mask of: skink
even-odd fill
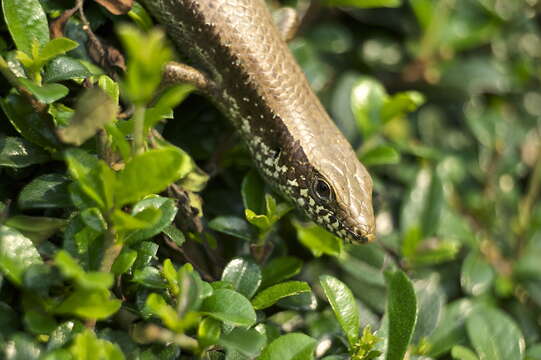
[[[372,201],[372,182],[368,173],[345,138],[332,121],[309,85],[307,79],[291,54],[266,5],[264,0],[142,0],[143,4],[164,27],[180,52],[190,59],[194,67],[180,65],[173,71],[180,81],[187,81],[197,85],[232,122],[246,143],[262,176],[287,199],[297,205],[309,218],[344,240],[355,243],[371,241],[376,237]]]

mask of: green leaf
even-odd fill
[[[162,79],[161,78],[162,70],[164,65],[172,56],[171,49],[165,45],[165,36],[163,32],[157,29],[153,29],[147,33],[143,33],[134,27],[125,25],[119,27],[118,31],[119,37],[126,51],[128,68],[124,83],[125,93],[132,102],[136,104],[144,104],[151,100]],[[142,48],[140,44],[146,44]]]
[[[241,258],[237,258],[230,261],[223,270],[222,276],[222,280],[230,282],[235,290],[245,296],[246,298],[251,299],[261,284],[261,272],[259,266],[249,259]]]
[[[22,189],[17,200],[17,204],[22,210],[31,209],[64,208],[73,207],[68,191],[68,184],[72,181],[64,175],[52,173],[54,174],[46,174],[35,178]]]
[[[308,360],[313,359],[313,353],[317,343],[315,339],[304,334],[298,333],[288,333],[290,334],[283,335],[271,342],[263,351],[261,355],[258,359],[261,360]]]
[[[161,215],[157,221],[153,223],[153,225],[144,229],[139,230],[129,236],[129,242],[135,242],[151,238],[160,233],[168,226],[172,223],[177,213],[177,208],[173,199],[152,195],[136,203],[132,210],[132,215],[135,216],[143,211],[147,209],[159,209]]]
[[[150,264],[151,261],[156,258],[156,255],[159,248],[158,244],[148,241],[141,241],[137,246],[138,255],[136,263],[135,263],[133,268],[140,269]]]
[[[400,223],[404,236],[404,240],[402,246],[402,252],[407,259],[413,263],[426,264],[437,263],[438,261],[447,259],[455,255],[459,247],[453,242],[440,242],[438,246],[424,247],[420,246],[423,239],[430,236],[434,236],[438,229],[442,211],[444,207],[443,184],[436,172],[428,168],[421,168],[410,190],[409,195],[401,211]]]
[[[80,214],[82,220],[88,227],[97,232],[102,233],[107,229],[107,224],[102,214],[99,209],[95,207],[90,207],[92,208],[87,208],[81,211]]]
[[[8,137],[0,136],[0,167],[24,168],[25,167],[36,164],[44,163],[50,160],[49,154],[42,149],[21,138],[15,137]]]
[[[27,335],[22,333],[18,333],[13,336],[10,340],[9,345],[9,351],[6,351],[8,356],[5,357],[6,360],[34,360],[43,359],[40,357],[41,349],[37,342],[31,338]]]
[[[537,344],[530,346],[527,350],[526,355],[526,359],[529,360],[541,360],[541,344],[537,343]]]
[[[185,236],[182,231],[179,230],[175,225],[171,224],[169,225],[163,229],[163,233],[170,239],[178,246],[182,246],[183,244],[186,240]]]
[[[62,145],[58,140],[52,130],[52,123],[47,115],[35,111],[22,96],[11,94],[0,100],[0,105],[11,123],[18,132],[27,140],[41,147],[52,151],[60,149]]]
[[[460,345],[455,345],[451,350],[451,354],[453,358],[453,359],[462,360],[479,360],[479,359],[475,353],[471,350],[470,349]]]
[[[257,294],[252,301],[253,307],[257,310],[263,309],[269,307],[273,305],[281,299],[287,297],[311,291],[310,286],[306,282],[300,281],[288,281],[271,286],[265,289]]]
[[[111,99],[113,99],[114,104],[118,106],[119,102],[119,97],[120,91],[118,83],[116,82],[108,76],[106,75],[100,75],[98,78],[98,84],[99,88],[103,90]]]
[[[24,315],[23,320],[27,329],[36,334],[48,334],[54,330],[58,325],[55,320],[53,316],[43,312],[36,309],[27,309]]]
[[[461,278],[460,279],[461,285],[464,291],[474,296],[477,296],[482,294],[489,290],[495,276],[494,270],[492,268],[486,261],[483,255],[475,251],[471,251],[462,264]]]
[[[312,251],[313,255],[318,257],[324,254],[335,256],[340,256],[342,249],[342,240],[315,224],[305,225],[298,222],[292,222],[296,229],[298,238],[301,243]]]
[[[385,360],[403,360],[412,336],[416,321],[417,315],[417,302],[413,286],[404,272],[399,270],[392,273],[386,273],[388,288],[387,313],[389,323],[388,328],[388,344]]]
[[[75,79],[83,79],[92,76],[92,74],[79,60],[66,56],[59,56],[48,63],[45,67],[45,73],[43,79],[44,83],[51,83]]]
[[[43,262],[35,246],[31,241],[16,230],[0,224],[0,271],[8,278],[17,285],[21,285],[24,272],[31,266],[37,264],[42,264]]]
[[[208,226],[213,230],[227,234],[247,241],[250,241],[256,237],[255,231],[254,230],[247,221],[239,217],[233,216],[218,216],[209,222]]]
[[[409,91],[396,94],[386,101],[381,110],[381,116],[384,123],[389,121],[397,117],[403,116],[409,112],[414,111],[425,102],[424,96],[420,93],[416,91]]]
[[[440,322],[443,312],[443,308],[446,299],[443,291],[439,285],[439,278],[435,273],[426,279],[415,281],[414,286],[416,294],[419,312],[418,312],[416,326],[412,339],[412,343],[417,344],[432,334]]]
[[[50,104],[64,97],[69,93],[69,89],[65,86],[60,84],[54,83],[42,84],[44,85],[40,86],[25,78],[18,78],[18,81],[29,91],[36,97],[36,99],[45,104]]]
[[[83,268],[70,256],[68,252],[64,250],[60,250],[55,257],[55,263],[60,269],[65,277],[73,280],[78,287],[86,291],[99,290],[105,290],[111,287],[114,281],[112,274],[103,272],[85,272]]]
[[[246,218],[250,224],[254,225],[262,231],[266,231],[267,230],[272,226],[272,222],[270,218],[266,215],[259,215],[249,209],[245,209],[245,214]]]
[[[2,0],[2,8],[5,20],[11,35],[18,49],[28,54],[32,54],[32,45],[35,40],[41,45],[46,44],[49,40],[49,29],[46,15],[41,5],[39,0]]]
[[[167,327],[172,330],[179,332],[183,332],[188,324],[183,322],[174,308],[166,303],[162,296],[153,293],[148,296],[146,302],[146,306],[154,315],[158,316]]]
[[[351,97],[351,102],[352,110],[357,122],[357,124],[363,135],[367,138],[378,132],[383,124],[380,115],[381,108],[388,97],[386,90],[380,83],[375,80],[368,77],[360,77],[358,81],[352,90]]]
[[[400,162],[401,157],[399,152],[392,147],[388,145],[379,145],[362,152],[363,153],[358,157],[365,166],[386,165],[396,164]]]
[[[58,102],[49,105],[47,112],[51,115],[55,125],[58,126],[67,126],[70,120],[74,113],[73,109],[64,105]]]
[[[164,280],[164,279],[161,275],[159,270],[154,267],[150,266],[145,266],[144,268],[135,270],[132,280],[134,282],[142,285],[148,288],[155,289],[166,289],[167,285]]]
[[[44,63],[54,58],[78,47],[79,45],[78,43],[68,38],[62,37],[58,37],[60,38],[55,38],[49,41],[41,47],[39,54],[39,58]]]
[[[137,258],[137,251],[125,248],[124,248],[120,255],[116,258],[110,271],[116,275],[120,275],[125,273],[132,267],[135,262]]]
[[[222,323],[216,319],[209,317],[207,317],[201,321],[198,327],[198,340],[202,345],[203,347],[207,347],[218,343],[221,333],[221,327]]]
[[[70,352],[74,359],[82,360],[87,359],[114,360],[124,360],[125,358],[121,350],[117,345],[102,339],[98,339],[94,333],[90,330],[87,329],[75,336],[72,346],[69,348]]]
[[[20,215],[11,217],[5,221],[5,225],[18,230],[25,236],[32,240],[34,243],[39,244],[50,237],[67,224],[67,220],[55,218]]]
[[[81,322],[75,321],[66,321],[58,326],[50,335],[49,341],[47,345],[47,349],[48,351],[60,348],[67,344],[74,337],[85,329]]]
[[[465,319],[469,317],[474,308],[474,307],[471,301],[467,299],[461,299],[446,305],[444,311],[440,324],[437,328],[429,337],[427,341],[431,344],[431,346],[427,355],[432,357],[436,357],[447,352],[456,344],[463,344],[467,342],[467,336],[465,326]]]
[[[182,151],[174,147],[166,147],[155,149],[136,156],[127,163],[124,169],[118,175],[117,185],[115,189],[116,205],[118,207],[135,202],[147,195],[160,192],[164,190],[175,181],[186,175],[191,169],[191,159]]]
[[[312,311],[316,310],[318,303],[316,296],[311,292],[304,292],[299,294],[290,296],[279,300],[277,303],[277,306],[286,309],[297,311]]]
[[[122,302],[116,299],[111,299],[111,295],[109,291],[105,290],[97,290],[91,291],[81,289],[76,290],[54,309],[55,312],[59,314],[71,314],[86,319],[95,319],[99,320],[108,318],[119,310]]]
[[[6,338],[10,336],[20,328],[19,322],[21,317],[7,304],[1,301],[0,302],[0,339],[2,336]]]
[[[360,316],[358,307],[354,297],[350,289],[341,281],[331,276],[324,275],[320,277],[320,283],[338,321],[348,340],[350,348],[353,348],[359,338]]]
[[[235,326],[239,326],[250,327],[256,322],[256,315],[254,309],[247,298],[235,291],[226,289],[216,289],[213,294],[204,300],[201,306],[201,312],[210,316],[216,319]]]
[[[232,349],[249,358],[254,358],[259,354],[265,345],[265,337],[253,329],[235,328],[230,332],[222,335],[219,340],[219,344],[229,350]]]
[[[480,359],[483,360],[519,360],[523,359],[525,347],[525,340],[519,328],[511,318],[500,310],[487,306],[479,306],[466,320],[466,326],[469,338]]]
[[[134,215],[128,214],[120,210],[116,210],[111,214],[111,218],[118,232],[122,232],[122,241],[127,241],[131,242],[131,236],[136,234],[136,231],[150,229],[157,224],[161,217],[161,212],[159,208],[150,207]]]
[[[164,119],[173,117],[173,109],[181,103],[189,94],[195,90],[194,86],[187,84],[179,84],[167,88],[161,93],[159,98],[155,102],[154,106],[146,109],[144,122],[145,126],[145,134],[160,121]]]
[[[260,288],[263,289],[299,274],[302,268],[303,264],[302,260],[294,257],[288,256],[283,257],[275,258],[270,261],[263,267],[262,272],[262,280]]]
[[[142,30],[146,31],[150,30],[153,25],[152,19],[144,7],[137,2],[134,2],[132,7],[128,13],[128,15]]]
[[[107,94],[98,88],[93,88],[85,91],[78,101],[73,115],[68,126],[58,130],[58,135],[63,142],[79,146],[94,135],[101,128],[115,120],[117,110],[117,106]]]
[[[104,211],[109,211],[113,206],[113,197],[115,182],[115,173],[109,168],[105,162],[96,158],[82,150],[73,148],[66,150],[65,157],[70,174],[76,181],[81,191],[91,199],[97,205]]]
[[[241,191],[243,202],[245,209],[249,209],[254,213],[258,215],[264,213],[265,202],[264,193],[264,184],[261,178],[256,171],[250,171],[244,178],[241,187]]]
[[[369,8],[388,7],[392,8],[402,6],[402,0],[325,0],[324,3],[328,6],[348,6],[360,8]]]

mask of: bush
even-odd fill
[[[290,45],[312,85],[374,178],[378,242],[366,245],[348,245],[304,219],[265,185],[254,169],[245,146],[230,138],[234,131],[213,106],[187,85],[161,86],[163,64],[175,57],[166,37],[139,3],[104,0],[85,3],[56,0],[2,0],[0,47],[0,118],[0,359],[169,359],[198,357],[206,359],[380,359],[541,360],[541,208],[538,202],[541,180],[540,6],[537,1],[439,0],[314,0],[300,34]],[[300,0],[287,3],[305,11],[309,4]]]

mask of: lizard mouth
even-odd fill
[[[346,232],[346,239],[348,242],[355,243],[366,243],[374,241],[376,238],[375,232],[373,231],[363,232],[365,231],[357,232],[356,232],[348,228],[343,228]]]

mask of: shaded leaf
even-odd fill
[[[11,35],[18,49],[28,54],[32,54],[32,45],[35,40],[42,45],[46,44],[49,40],[49,29],[46,15],[41,5],[39,0],[2,0],[2,8],[5,20]]]
[[[384,165],[395,164],[400,162],[401,157],[399,152],[392,147],[388,145],[380,145],[373,148],[366,150],[358,157],[365,166]]]
[[[259,266],[251,260],[243,258],[237,258],[230,261],[223,270],[222,277],[222,281],[227,281],[233,284],[233,288],[250,300],[261,284],[261,272]]]
[[[253,307],[257,310],[262,309],[269,307],[273,305],[278,301],[283,298],[295,295],[306,292],[310,292],[311,290],[310,286],[306,282],[298,281],[288,281],[271,286],[265,289],[260,292],[253,298],[252,303]]]
[[[524,357],[525,343],[522,333],[516,324],[509,316],[498,309],[486,306],[479,306],[466,320],[466,326],[469,338],[478,355],[481,360],[519,360]]]
[[[27,140],[48,150],[56,150],[61,148],[61,144],[52,130],[52,127],[48,117],[40,113],[35,112],[34,110],[22,96],[11,94],[0,100],[0,104],[8,118],[16,130]]]
[[[35,96],[37,100],[45,104],[50,104],[64,97],[69,93],[69,89],[65,86],[60,84],[54,83],[48,83],[41,86],[37,85],[31,81],[25,78],[18,78],[19,82],[29,91]]]
[[[320,227],[314,224],[304,225],[298,222],[293,222],[294,225],[297,231],[297,235],[300,242],[305,246],[310,249],[315,256],[320,256],[323,254],[334,256],[339,256],[341,253],[343,244],[342,240]]]
[[[234,328],[232,331],[221,336],[218,343],[228,349],[233,349],[245,356],[251,358],[257,356],[261,351],[265,345],[265,337],[255,330],[254,329]]]
[[[104,319],[109,317],[118,311],[121,305],[121,301],[116,299],[111,299],[111,294],[106,290],[100,290],[90,291],[81,289],[75,291],[56,307],[54,311],[59,314],[72,314],[87,319]]]
[[[214,318],[225,322],[232,325],[248,327],[254,324],[256,320],[256,315],[254,309],[250,303],[249,300],[239,293],[232,290],[224,289],[216,289],[213,294],[204,300],[201,306],[201,312]]]
[[[58,174],[45,174],[34,179],[23,188],[19,195],[17,202],[18,206],[22,209],[49,208],[63,208],[73,206],[68,191],[68,184],[72,181],[64,175]]]
[[[174,147],[165,147],[148,151],[133,158],[127,163],[124,169],[117,176],[118,181],[115,190],[115,202],[118,207],[137,201],[147,195],[160,192],[166,189],[170,184],[184,176],[191,170],[191,159],[182,151]]]
[[[353,348],[359,337],[360,316],[356,301],[350,289],[341,281],[331,276],[322,275],[319,280],[326,296],[342,329],[346,335],[350,348]]]
[[[388,326],[388,342],[385,360],[401,360],[403,359],[412,336],[416,321],[417,315],[417,302],[413,286],[405,274],[401,271],[394,271],[396,272],[386,274],[388,285],[387,313],[389,325]]]
[[[32,240],[34,243],[38,244],[47,239],[67,224],[67,220],[63,219],[44,217],[20,215],[11,217],[5,221],[5,225],[18,230],[25,236]]]
[[[275,258],[270,261],[263,267],[262,272],[262,276],[261,289],[264,289],[269,286],[283,281],[296,275],[300,273],[303,264],[302,260],[294,257],[288,256],[283,257]]]
[[[36,164],[47,162],[50,158],[49,154],[42,149],[21,138],[15,137],[8,137],[0,136],[0,166],[17,168],[21,168]]]
[[[212,229],[247,241],[250,241],[256,237],[255,232],[248,222],[243,219],[239,217],[233,216],[218,216],[209,222],[208,226]]]
[[[288,333],[290,334],[283,335],[271,342],[263,351],[258,360],[306,360],[313,359],[313,353],[316,346],[316,340],[304,334],[298,333]]]
[[[92,74],[89,70],[76,59],[66,56],[59,56],[48,63],[45,67],[45,73],[43,79],[44,82],[49,83],[57,82],[74,79],[83,78],[89,78]]]
[[[0,271],[5,275],[13,282],[17,285],[21,285],[24,272],[31,266],[36,264],[40,264],[43,262],[35,246],[31,241],[16,230],[6,226],[2,225],[0,227]]]
[[[157,196],[150,196],[134,204],[132,211],[132,215],[135,216],[145,210],[150,208],[152,209],[160,209],[160,218],[150,227],[136,231],[134,234],[130,234],[129,239],[130,242],[135,242],[151,238],[161,232],[172,223],[177,213],[177,208],[173,199]]]

